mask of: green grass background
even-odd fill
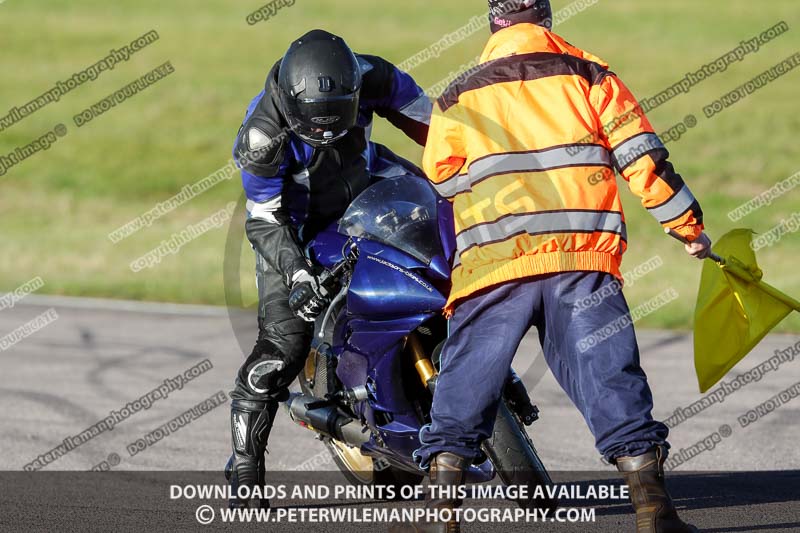
[[[225,164],[247,103],[260,90],[267,70],[295,37],[317,26],[342,35],[354,49],[399,63],[486,10],[483,0],[407,0],[400,2],[298,0],[268,21],[249,27],[244,18],[264,2],[208,0],[134,1],[8,0],[0,5],[0,115],[22,104],[150,29],[158,30],[161,39],[126,62],[0,134],[0,153],[6,154],[64,122],[70,133],[48,151],[30,158],[0,178],[0,290],[10,290],[37,275],[46,282],[43,293],[196,303],[225,304],[222,270],[226,230],[220,228],[196,240],[154,268],[134,275],[128,264],[189,224],[194,224],[242,196],[238,178],[225,182],[117,245],[109,241],[108,233]],[[735,224],[727,218],[727,212],[800,169],[799,68],[711,121],[704,118],[701,107],[800,49],[800,15],[795,0],[725,0],[649,2],[638,0],[603,0],[555,29],[572,43],[606,59],[639,97],[650,96],[778,21],[785,20],[792,30],[747,59],[649,114],[657,130],[662,131],[692,113],[700,124],[671,148],[673,162],[701,200],[712,238],[741,225],[763,233],[800,208],[800,188]],[[629,191],[623,191],[630,236],[624,271],[659,253],[666,265],[626,291],[632,305],[646,301],[667,288],[676,287],[681,298],[642,321],[644,327],[690,328],[701,264],[686,257],[680,245],[666,237]],[[71,116],[169,59],[176,73],[78,130]],[[800,251],[800,231],[758,254],[768,282],[800,298],[800,274],[795,264]],[[410,72],[426,88],[478,55],[488,36],[487,28]],[[373,138],[418,161],[422,150],[386,124],[378,123]],[[252,252],[242,246],[240,283],[247,304],[253,303]],[[779,327],[784,331],[800,331],[797,313]],[[555,10],[569,2],[554,0]]]

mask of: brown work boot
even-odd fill
[[[435,498],[431,489],[434,486],[450,488],[450,495],[455,495],[458,487],[464,484],[465,474],[467,463],[466,459],[447,452],[442,452],[433,457],[430,467],[429,486],[425,501],[425,509],[435,509],[440,513],[445,510],[453,511],[461,506],[463,500],[455,498]],[[389,533],[460,533],[460,525],[453,513],[451,520],[446,522],[421,522],[392,525],[389,529]]]
[[[642,455],[634,457],[625,457],[617,458],[616,463],[618,469],[622,474],[629,488],[631,500],[636,513],[637,533],[698,533],[699,531],[695,526],[685,523],[679,518],[665,484],[663,465],[666,458],[665,449],[660,446]]]

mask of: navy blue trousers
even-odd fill
[[[531,327],[536,327],[548,366],[563,389],[582,414],[595,439],[597,449],[609,462],[618,457],[641,455],[656,445],[667,445],[668,427],[652,418],[652,394],[640,364],[638,347],[627,304],[613,276],[598,272],[567,272],[524,279],[496,286],[462,301],[456,308],[449,325],[450,333],[442,352],[441,367],[431,413],[432,423],[422,428],[420,435],[422,446],[413,454],[421,467],[426,469],[432,455],[445,451],[469,458],[477,457],[481,443],[491,435],[504,383],[508,377],[513,358],[523,337]]]

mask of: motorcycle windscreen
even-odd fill
[[[432,260],[443,253],[437,221],[437,205],[438,197],[432,188],[424,178],[412,175],[405,175],[379,181],[360,194],[351,204],[341,219],[338,232],[351,236],[373,240],[393,247],[415,258],[426,265],[430,265]]]

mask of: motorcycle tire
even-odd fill
[[[537,486],[552,486],[553,482],[538,454],[533,442],[519,418],[510,410],[505,401],[501,401],[492,436],[483,443],[482,450],[491,461],[504,485],[527,486],[529,495],[534,495]],[[558,505],[557,499],[543,498],[533,498],[517,499],[516,503],[522,508],[531,509],[547,509],[554,512]]]

